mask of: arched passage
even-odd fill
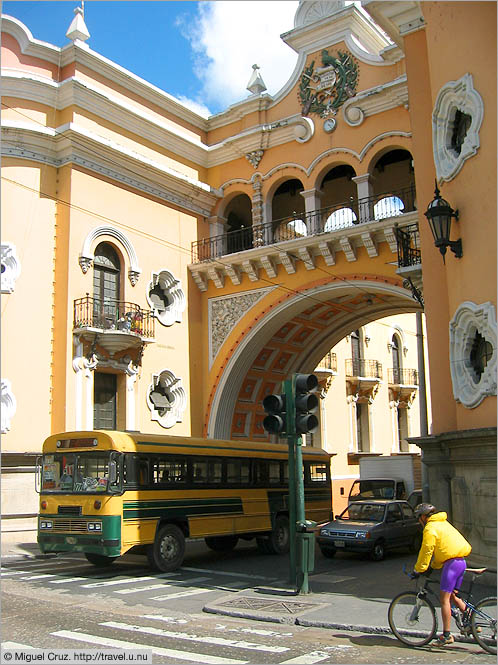
[[[211,391],[205,428],[207,437],[267,439],[260,423],[264,415],[261,405],[264,396],[279,390],[281,381],[294,372],[312,372],[320,360],[336,343],[353,330],[384,316],[417,311],[418,307],[397,279],[358,275],[345,281],[337,278],[324,280],[276,298],[273,292],[262,299],[260,313],[256,318],[250,310],[241,322],[237,338],[229,337],[226,342],[231,349],[225,360]]]

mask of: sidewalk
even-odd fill
[[[206,604],[202,609],[207,613],[274,623],[295,624],[303,626],[381,634],[391,634],[387,617],[389,605],[393,597],[404,590],[415,590],[415,583],[404,576],[401,571],[404,560],[399,557],[387,557],[385,561],[373,563],[367,560],[359,560],[355,566],[348,569],[348,573],[340,573],[335,559],[327,562],[328,569],[309,574],[309,586],[311,593],[297,595],[294,590],[284,583],[280,586],[258,586],[233,592]],[[16,541],[11,539],[1,547],[2,557],[52,557],[40,553],[38,546],[27,534],[20,533]],[[479,599],[486,596],[496,596],[496,573],[485,573],[474,586],[474,598]],[[462,642],[473,642],[453,632],[455,639]],[[285,563],[279,570],[279,574],[286,574]],[[438,622],[440,625],[440,614],[438,609]]]

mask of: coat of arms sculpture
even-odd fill
[[[338,50],[336,56],[330,55],[326,49],[321,51],[322,61],[322,66],[315,69],[314,59],[309,66],[304,69],[298,91],[298,97],[302,105],[302,115],[306,116],[313,112],[325,119],[336,114],[341,105],[349,98],[355,95],[358,82],[359,72],[358,63],[351,53]]]

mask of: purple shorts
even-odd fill
[[[452,593],[455,589],[459,590],[463,580],[464,573],[466,569],[466,562],[464,558],[454,558],[446,561],[443,566],[440,583],[440,590],[445,592]]]

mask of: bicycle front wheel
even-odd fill
[[[497,620],[497,597],[487,597],[478,602],[471,617],[471,627],[473,635],[477,643],[485,650],[492,654],[497,654],[496,632]]]
[[[435,637],[437,630],[437,618],[435,609],[431,602],[425,598],[419,598],[416,592],[403,592],[394,598],[389,606],[388,615],[388,619],[390,627],[397,639],[409,646],[419,647],[428,644]]]

